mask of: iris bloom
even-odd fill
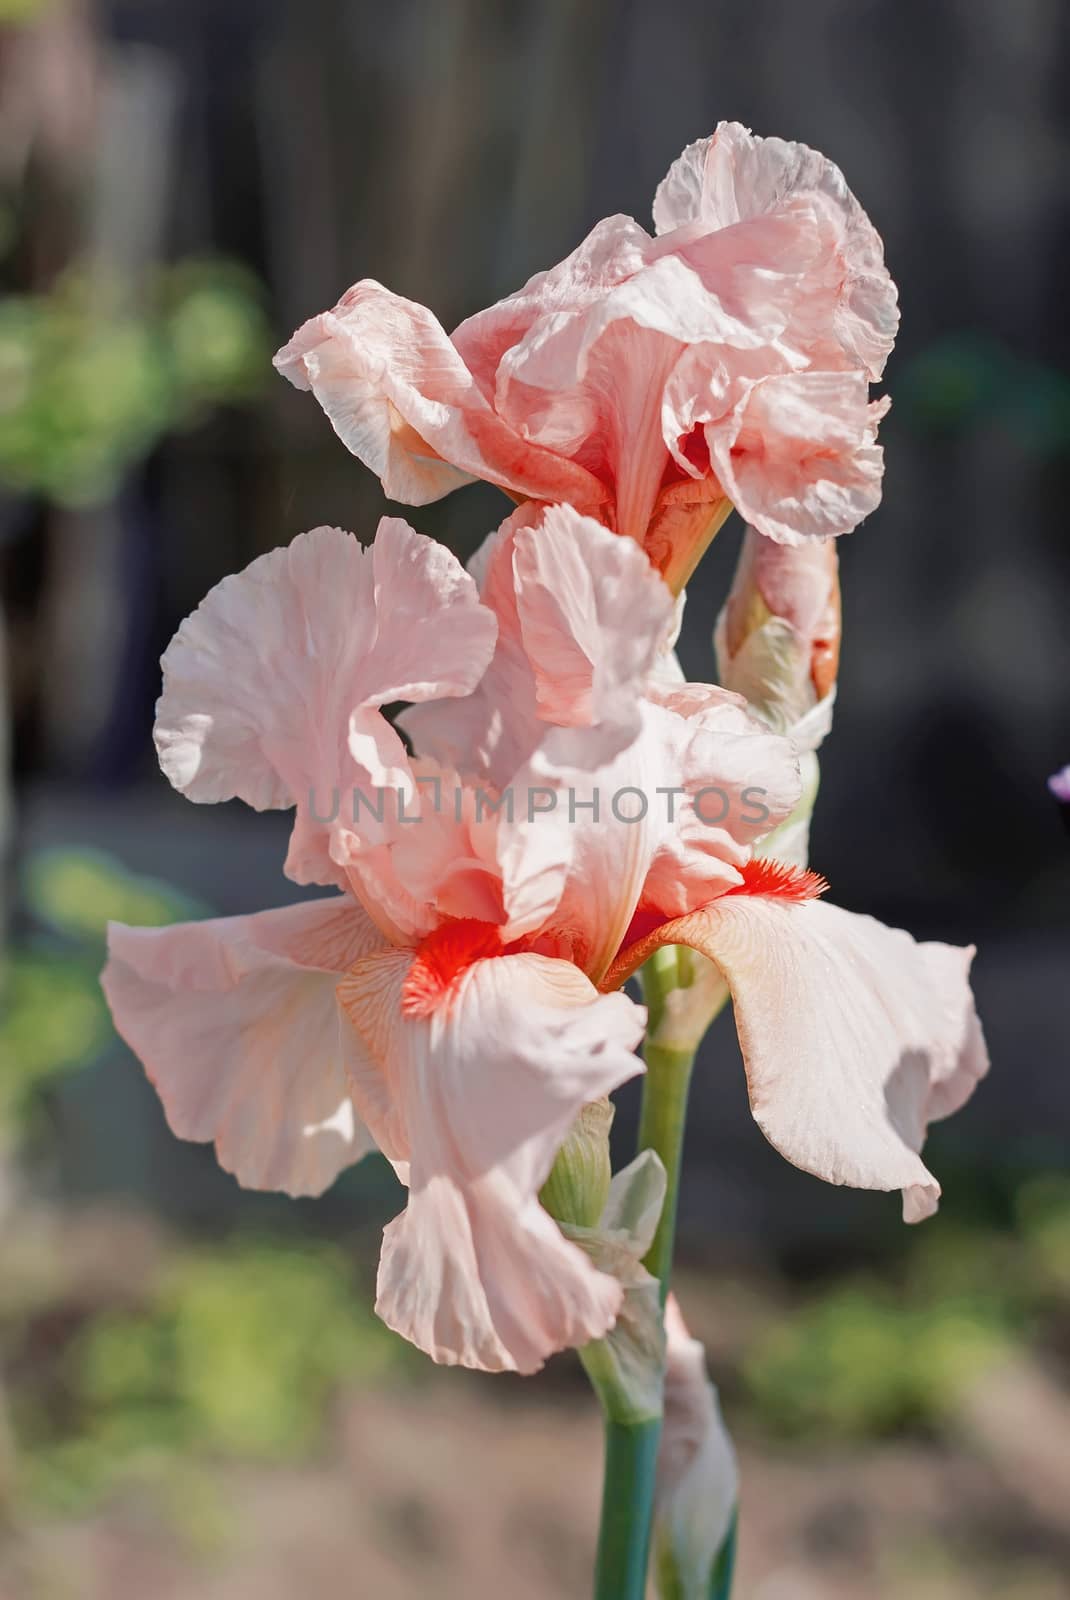
[[[429,311],[368,279],[355,284],[334,308],[306,322],[276,357],[276,365],[298,388],[311,388],[346,446],[378,474],[390,498],[421,505],[476,477],[496,483],[518,500],[565,501],[640,542],[674,591],[681,587],[733,504],[765,535],[788,544],[847,533],[879,503],[882,467],[875,431],[888,402],[869,403],[868,383],[879,378],[897,328],[896,290],[884,266],[881,241],[835,165],[803,145],[755,137],[737,123],[722,123],[712,137],[687,147],[660,185],[654,205],[655,237],[624,215],[604,219],[566,260],[448,334]]]
[[[833,1181],[907,1190],[908,1216],[932,1209],[938,1189],[918,1155],[928,1121],[962,1102],[985,1063],[965,977],[970,953],[925,944],[819,901],[815,875],[754,858],[754,844],[798,803],[800,776],[791,743],[752,720],[737,697],[713,686],[661,684],[653,674],[674,620],[672,598],[637,546],[566,507],[521,507],[492,538],[475,564],[482,592],[447,551],[387,518],[369,551],[338,529],[318,528],[219,584],[180,629],[166,654],[155,737],[165,775],[190,799],[296,809],[285,870],[297,881],[335,887],[334,895],[282,910],[155,930],[112,927],[105,985],[119,1031],[143,1060],[179,1136],[214,1142],[221,1162],[245,1184],[315,1194],[374,1143],[408,1186],[407,1207],[385,1230],[376,1307],[389,1324],[441,1362],[531,1372],[554,1350],[604,1335],[619,1312],[623,1287],[562,1234],[536,1197],[578,1111],[635,1074],[644,1013],[618,988],[658,942],[689,942],[720,965],[733,991],[755,1116],[788,1159]],[[415,702],[405,721],[419,754],[411,756],[380,708],[401,699]]]

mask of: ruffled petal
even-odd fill
[[[370,550],[339,529],[319,528],[256,560],[245,571],[222,580],[183,624],[163,657],[164,682],[154,734],[162,768],[173,785],[196,802],[213,802],[238,797],[256,809],[298,807],[286,871],[299,882],[345,882],[329,853],[331,838],[351,815],[353,789],[397,783],[408,771],[404,746],[376,707],[398,698],[420,699],[467,694],[475,687],[493,652],[497,622],[479,602],[475,584],[449,552],[394,518],[384,518]]]
[[[501,413],[530,439],[582,461],[605,484],[612,497],[615,530],[643,542],[670,459],[663,398],[684,349],[697,343],[707,350],[728,346],[755,351],[788,322],[785,310],[770,323],[746,300],[741,275],[766,294],[763,274],[751,264],[726,271],[725,280],[712,286],[678,254],[661,254],[632,276],[576,309],[548,309],[519,343],[503,355],[497,375],[496,402]],[[721,375],[724,362],[709,361]]]
[[[813,372],[774,376],[754,384],[730,416],[704,428],[712,462],[726,492],[745,519],[771,540],[791,545],[848,533],[880,503],[884,453],[875,442],[878,423],[889,402],[867,403],[867,381],[861,373]]]
[[[673,599],[639,548],[565,506],[548,507],[539,527],[520,530],[515,537],[513,561],[519,623],[524,647],[535,678],[537,712],[542,721],[560,727],[591,727],[613,723],[629,730],[634,728],[636,695],[653,670],[668,640],[674,621]]]
[[[497,415],[457,349],[433,315],[422,306],[399,297],[370,279],[355,284],[333,310],[308,320],[275,357],[275,366],[298,387],[312,390],[344,444],[378,476],[388,497],[414,505],[433,501],[473,477],[483,478],[519,495],[597,505],[605,493],[584,469],[530,443]]]
[[[552,1352],[601,1336],[613,1323],[622,1301],[620,1283],[595,1269],[580,1249],[567,1241],[536,1199],[560,1144],[583,1104],[604,1095],[642,1069],[632,1052],[641,1037],[645,1013],[622,995],[602,998],[572,965],[531,954],[480,959],[455,978],[429,1015],[406,1015],[404,997],[414,957],[397,952],[360,961],[339,988],[341,1001],[366,1044],[372,1067],[353,1080],[355,1101],[384,1150],[410,1162],[408,1208],[385,1229],[376,1308],[386,1323],[441,1363],[495,1370],[536,1371]]]
[[[738,123],[721,123],[713,136],[687,146],[657,190],[653,215],[658,234],[701,223],[708,230],[727,228],[771,214],[793,202],[808,198],[838,233],[837,274],[829,277],[836,290],[834,318],[837,340],[850,361],[878,379],[895,338],[899,320],[895,287],[885,267],[881,240],[835,164],[807,146],[778,139],[757,137]]]
[[[338,975],[384,942],[363,911],[349,897],[333,897],[278,910],[160,928],[108,927],[109,958],[101,980],[118,1032],[142,1061],[159,1094],[172,1132],[181,1138],[214,1143],[220,1164],[245,1187],[314,1196],[328,1187],[341,1171],[375,1147],[371,1135],[354,1108],[348,1082],[363,1048],[335,999]]]
[[[558,265],[533,275],[522,288],[461,323],[453,332],[451,339],[483,391],[492,399],[496,396],[499,367],[507,353],[522,342],[539,320],[548,314],[577,312],[599,301],[608,291],[643,268],[651,249],[650,235],[630,217],[618,214],[599,221],[578,247]]]
[[[494,659],[474,693],[463,700],[406,710],[400,721],[421,752],[502,788],[532,754],[550,726],[599,729],[583,748],[591,765],[618,751],[638,730],[638,694],[668,648],[674,624],[673,599],[639,548],[568,506],[544,506],[529,502],[511,515],[480,553],[481,598],[498,619],[498,641]]]
[[[561,730],[550,733],[513,781],[514,816],[499,825],[497,847],[510,938],[549,928],[566,941],[572,958],[598,981],[615,955],[640,905],[660,919],[699,906],[738,882],[753,841],[790,814],[799,796],[798,768],[791,745],[750,719],[737,698],[709,685],[680,688],[653,684],[639,707],[640,730],[624,750],[605,752],[601,766],[588,765],[591,731]]]
[[[540,524],[546,508],[536,501],[526,501],[487,537],[468,565],[479,584],[482,602],[492,610],[498,622],[498,640],[491,664],[473,693],[458,701],[410,706],[397,719],[419,754],[491,786],[503,786],[529,755],[546,729],[537,710],[535,678],[520,627],[513,556],[515,538],[520,530]]]
[[[668,923],[620,955],[605,983],[622,982],[659,944],[689,944],[719,965],[731,989],[753,1114],[768,1139],[791,1163],[829,1182],[879,1190],[903,1189],[905,1221],[917,1221],[935,1211],[941,1189],[919,1157],[928,1124],[962,1106],[989,1064],[968,981],[972,950],[914,941],[908,934],[821,901],[798,902],[731,893],[689,916]]]

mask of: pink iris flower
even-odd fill
[[[888,401],[869,402],[868,385],[880,376],[898,325],[896,291],[884,265],[881,241],[835,165],[803,145],[756,137],[738,124],[722,123],[713,136],[687,147],[656,191],[653,237],[626,215],[604,219],[567,259],[447,334],[431,312],[368,279],[356,283],[334,308],[306,322],[276,357],[276,365],[297,387],[312,389],[344,444],[377,474],[391,499],[423,504],[476,477],[495,482],[516,499],[569,503],[640,543],[674,592],[680,589],[733,505],[766,536],[788,545],[847,533],[879,503],[883,466],[875,432]]]
[[[760,837],[792,813],[801,787],[792,743],[749,717],[739,696],[711,686],[663,684],[655,675],[674,623],[673,599],[638,547],[568,507],[523,506],[490,539],[467,574],[447,551],[388,517],[369,550],[338,529],[318,528],[221,582],[182,626],[166,653],[155,737],[165,775],[190,799],[296,809],[285,871],[336,893],[282,910],[151,930],[112,925],[104,984],[119,1031],[144,1062],[177,1135],[215,1143],[219,1159],[244,1184],[312,1195],[375,1145],[409,1188],[406,1208],[385,1230],[376,1307],[390,1325],[441,1362],[532,1372],[554,1351],[604,1335],[618,1315],[623,1288],[561,1234],[536,1197],[578,1111],[636,1074],[645,1013],[619,987],[659,942],[689,943],[719,965],[732,989],[756,1120],[787,1158],[833,1182],[903,1190],[909,1218],[932,1211],[940,1190],[918,1155],[928,1122],[962,1104],[986,1063],[966,977],[971,952],[926,944],[820,901],[821,879],[755,856]],[[412,755],[380,709],[403,699]]]

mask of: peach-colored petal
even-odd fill
[[[555,267],[534,274],[520,289],[462,322],[450,337],[483,392],[492,402],[498,397],[498,371],[509,352],[522,343],[545,316],[578,312],[597,303],[609,290],[641,270],[651,251],[651,236],[631,218],[617,214],[599,222],[575,250]]]
[[[409,770],[403,744],[377,709],[389,701],[467,694],[475,686],[493,651],[497,623],[480,602],[473,582],[450,553],[395,518],[384,518],[370,550],[339,529],[318,528],[220,582],[182,625],[163,658],[164,683],[154,731],[162,768],[173,785],[196,802],[213,802],[238,797],[256,809],[298,807],[286,871],[300,882],[345,882],[328,852],[332,836],[352,815],[353,788],[398,782]]]
[[[490,785],[503,787],[528,756],[546,729],[537,712],[535,679],[520,627],[513,556],[515,536],[520,529],[541,523],[546,507],[528,500],[509,516],[484,542],[468,565],[478,582],[482,601],[493,611],[499,625],[494,659],[473,693],[453,702],[413,706],[403,711],[397,720],[420,754]]]
[[[784,396],[771,413],[772,394],[747,406],[752,386],[794,373],[878,375],[896,332],[897,306],[877,235],[833,164],[802,146],[755,138],[736,124],[722,124],[715,136],[686,150],[663,183],[655,205],[658,239],[624,215],[603,219],[568,258],[447,335],[430,313],[369,281],[355,285],[333,310],[304,324],[275,362],[292,381],[315,392],[346,444],[379,474],[389,495],[416,503],[435,498],[469,476],[485,477],[515,496],[569,503],[641,543],[675,593],[682,586],[727,512],[729,486],[721,467],[739,446],[751,471],[732,479],[768,533],[778,521],[799,537],[845,531],[873,504],[880,463],[870,436],[868,456],[856,451],[849,471],[808,477],[796,529],[783,456]],[[804,455],[825,451],[827,427],[801,436]],[[762,491],[765,457],[776,481]]]
[[[421,751],[500,787],[508,783],[552,726],[597,729],[599,735],[582,743],[586,759],[593,766],[619,750],[636,731],[638,692],[657,666],[674,626],[673,601],[640,549],[568,506],[543,506],[529,503],[510,516],[480,554],[482,599],[498,619],[498,641],[494,659],[474,693],[463,700],[406,711],[400,721]]]
[[[897,294],[885,267],[881,239],[848,187],[838,167],[817,152],[801,144],[754,136],[738,123],[721,123],[713,136],[689,145],[673,165],[658,189],[654,205],[654,221],[659,234],[699,223],[710,229],[723,229],[774,213],[792,201],[808,198],[836,228],[838,234],[835,326],[838,340],[847,356],[878,379],[894,340],[898,325]]]
[[[615,529],[642,542],[669,462],[663,395],[685,350],[696,343],[707,349],[759,350],[787,324],[789,312],[783,307],[768,316],[768,273],[753,263],[728,263],[720,281],[705,281],[681,255],[661,252],[647,239],[647,261],[615,285],[605,285],[597,299],[585,293],[576,309],[550,298],[523,338],[501,356],[494,395],[499,412],[530,440],[582,462],[612,491]],[[681,427],[671,423],[668,436],[674,446]],[[708,364],[721,373],[724,366],[711,355]]]
[[[393,294],[371,279],[354,284],[334,309],[307,321],[275,358],[275,366],[298,387],[312,390],[344,444],[380,477],[388,497],[415,505],[433,501],[475,475],[520,495],[596,505],[605,493],[584,469],[528,442],[496,414],[453,343],[429,310]]]
[[[142,1060],[159,1094],[171,1128],[181,1138],[214,1143],[220,1164],[248,1188],[283,1190],[292,1195],[317,1194],[375,1145],[351,1102],[349,1072],[362,1047],[335,999],[339,973],[384,943],[364,912],[349,897],[332,897],[270,912],[157,928],[109,927],[109,959],[101,979],[118,1032]]]
[[[496,841],[511,938],[550,926],[571,941],[573,957],[597,982],[617,951],[640,904],[664,916],[679,915],[740,882],[739,870],[749,858],[751,843],[790,813],[799,795],[798,767],[790,744],[749,719],[737,698],[711,686],[651,686],[640,708],[641,730],[634,742],[592,770],[585,759],[586,732],[560,729],[549,735],[512,783],[518,800],[513,821],[501,823]]]
[[[524,647],[535,677],[537,714],[544,722],[557,726],[593,727],[610,723],[633,727],[636,691],[649,678],[670,634],[674,621],[672,598],[640,549],[567,506],[548,507],[539,527],[522,529],[515,536],[513,560],[519,623]]]
[[[884,453],[875,442],[877,422],[887,409],[887,402],[867,403],[867,381],[861,373],[812,372],[769,377],[751,387],[729,418],[706,425],[706,440],[717,475],[738,510],[759,532],[778,542],[794,546],[812,538],[823,539],[849,532],[880,503]]]
[[[739,1481],[736,1455],[722,1417],[716,1389],[708,1377],[702,1343],[690,1336],[674,1295],[670,1294],[665,1309],[666,1359],[664,1383],[664,1417],[658,1455],[654,1536],[655,1563],[664,1592],[700,1598],[711,1594],[714,1571],[725,1542],[730,1533],[738,1498]]]
[[[583,1104],[607,1093],[642,1069],[632,1052],[641,1036],[645,1013],[624,996],[601,997],[573,966],[532,954],[478,960],[457,977],[430,1016],[404,1015],[401,998],[414,957],[398,952],[360,961],[340,987],[340,999],[367,1046],[370,1065],[354,1077],[353,1094],[359,1109],[386,1153],[410,1161],[408,1208],[385,1229],[376,1309],[388,1324],[439,1362],[496,1370],[536,1371],[552,1352],[601,1336],[612,1325],[621,1303],[621,1285],[595,1269],[580,1248],[566,1241],[536,1198],[560,1144]]]
[[[660,943],[688,943],[719,965],[731,989],[754,1117],[771,1143],[792,1163],[830,1182],[864,1188],[904,1190],[904,1219],[915,1222],[935,1210],[941,1190],[919,1157],[928,1124],[962,1106],[989,1065],[968,982],[972,950],[914,941],[908,934],[821,901],[798,903],[749,895],[727,895],[694,914],[669,922],[621,956],[605,982],[620,981]]]

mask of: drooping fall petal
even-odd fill
[[[395,295],[371,279],[352,286],[333,310],[309,319],[275,357],[276,368],[299,388],[312,390],[344,444],[380,477],[388,497],[416,506],[436,499],[473,477],[484,478],[521,495],[596,505],[605,497],[602,488],[582,467],[528,442],[498,415],[438,321],[424,307]]]
[[[772,376],[751,386],[729,416],[704,428],[710,455],[724,489],[745,520],[772,540],[795,545],[812,538],[825,539],[849,532],[880,503],[884,453],[875,442],[877,425],[889,402],[867,402],[867,381],[861,373],[832,373],[819,371]]]
[[[108,927],[109,958],[101,980],[119,1033],[141,1059],[160,1096],[171,1129],[181,1138],[214,1143],[220,1164],[248,1188],[283,1190],[292,1195],[316,1195],[375,1145],[351,1100],[348,1075],[362,1047],[336,1001],[337,978],[356,960],[383,945],[382,939],[359,905],[341,896],[262,913],[158,928]]]
[[[224,579],[184,622],[163,657],[164,682],[154,735],[163,771],[175,787],[194,801],[211,802],[238,797],[257,810],[298,807],[286,870],[297,882],[345,883],[329,852],[332,830],[352,814],[354,788],[395,783],[409,771],[404,745],[377,709],[386,702],[468,694],[491,658],[496,632],[494,616],[479,603],[474,583],[448,551],[392,517],[382,519],[374,545],[366,550],[340,529],[319,528],[256,560],[242,572]]]
[[[355,1102],[386,1154],[409,1162],[409,1205],[385,1230],[376,1306],[384,1321],[439,1362],[497,1370],[535,1371],[552,1352],[602,1335],[618,1315],[622,1292],[618,1282],[595,1269],[579,1248],[565,1240],[536,1197],[580,1108],[642,1070],[632,1051],[641,1037],[645,1013],[624,996],[600,997],[584,975],[566,962],[525,954],[478,959],[446,984],[434,1004],[413,1004],[413,966],[421,957],[398,951],[360,961],[340,986],[340,999],[367,1049],[367,1062],[352,1083]]]
[[[935,1211],[941,1189],[919,1156],[929,1123],[960,1108],[989,1067],[967,977],[973,950],[915,941],[906,933],[824,902],[740,893],[724,895],[704,909],[667,923],[623,953],[606,978],[606,987],[621,981],[659,944],[688,944],[717,963],[731,990],[753,1115],[770,1142],[793,1164],[832,1183],[884,1190],[903,1189],[905,1221],[918,1221]]]

